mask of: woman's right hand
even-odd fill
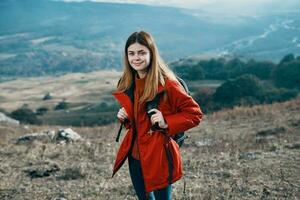
[[[127,118],[128,120],[128,115],[125,110],[123,106],[121,109],[120,108],[117,114],[118,119],[124,122]]]

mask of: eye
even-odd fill
[[[143,51],[138,54],[145,56],[143,55],[145,55],[148,53]]]
[[[128,52],[128,55],[133,56],[135,54],[132,52]]]

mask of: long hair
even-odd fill
[[[128,89],[131,85],[135,78],[136,71],[129,64],[127,51],[130,45],[135,44],[133,43],[138,43],[145,46],[149,49],[150,53],[150,63],[147,68],[148,70],[145,82],[146,88],[145,86],[144,92],[141,98],[140,97],[140,102],[152,100],[156,96],[158,91],[157,90],[160,82],[164,87],[165,83],[165,78],[173,80],[177,80],[175,75],[159,55],[158,49],[151,34],[144,31],[138,31],[140,32],[135,32],[130,35],[126,42],[124,53],[124,70],[122,75],[117,86],[117,91],[123,92]]]

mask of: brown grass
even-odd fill
[[[300,115],[300,109],[299,98],[288,102],[255,106],[251,108],[243,107],[238,107],[231,110],[222,111],[206,116],[204,121],[197,127],[187,132],[190,137],[181,150],[184,162],[184,178],[173,185],[173,199],[290,199],[300,199],[299,147],[294,145],[299,143]],[[133,188],[130,181],[127,163],[117,174],[115,178],[111,179],[112,166],[118,145],[114,140],[119,124],[114,124],[101,127],[94,127],[72,128],[84,137],[84,141],[72,144],[60,144],[36,142],[17,146],[14,142],[17,137],[21,135],[47,129],[56,129],[60,127],[48,126],[16,126],[0,124],[0,199],[54,199],[62,196],[68,199],[136,199]],[[45,177],[31,179],[28,175],[28,170],[52,170],[54,165],[60,169]],[[275,128],[282,128],[283,132],[274,133],[274,137],[263,140],[256,140],[256,134],[261,131],[268,130],[278,130]],[[204,141],[208,141],[209,145],[205,145]]]
[[[0,83],[0,89],[1,93],[0,98],[0,107],[10,112],[18,108],[24,104],[26,104],[32,109],[36,109],[43,106],[45,107],[52,108],[64,98],[69,102],[74,103],[83,103],[81,102],[92,103],[99,102],[99,99],[108,95],[111,96],[111,92],[116,85],[120,72],[114,71],[96,71],[98,72],[84,73],[74,73],[56,77],[47,76],[43,77],[27,78],[21,78],[16,80]],[[53,99],[46,101],[42,100],[44,96],[49,91],[53,97]]]

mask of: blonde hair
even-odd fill
[[[130,35],[126,42],[124,54],[124,70],[122,75],[117,86],[117,91],[123,92],[129,88],[133,82],[135,78],[136,71],[131,67],[128,61],[128,57],[127,52],[129,46],[135,43],[138,43],[147,47],[150,51],[150,63],[148,67],[148,70],[145,82],[146,87],[142,96],[140,99],[140,102],[153,100],[152,99],[156,96],[158,91],[157,90],[160,82],[164,87],[165,83],[165,78],[177,81],[175,74],[172,71],[159,55],[158,49],[151,34],[144,31],[138,31],[140,32],[135,32]]]

